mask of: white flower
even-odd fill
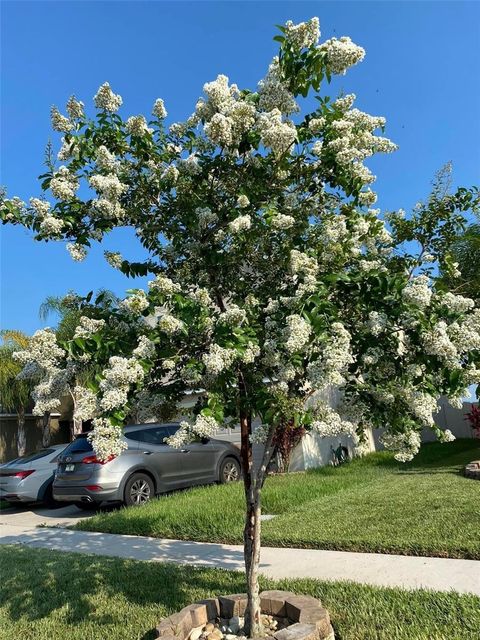
[[[247,196],[243,194],[242,194],[238,196],[237,201],[237,205],[241,208],[245,208],[249,206],[250,204],[250,202]]]
[[[138,340],[138,345],[133,351],[133,356],[142,359],[147,359],[153,357],[155,354],[155,343],[146,336],[145,335],[141,335]]]
[[[311,257],[306,254],[294,249],[295,250],[291,250],[290,257],[290,266],[292,273],[297,274],[316,275],[318,271],[318,264],[317,260],[313,257]]]
[[[73,397],[75,398],[74,409],[74,419],[86,421],[92,419],[98,415],[100,409],[99,408],[97,395],[89,389],[78,385],[76,385],[73,390]]]
[[[152,290],[154,290],[166,295],[170,295],[181,291],[181,286],[177,283],[174,282],[169,278],[161,274],[156,276],[155,280],[148,282],[148,287]]]
[[[164,102],[161,98],[158,98],[155,102],[153,109],[153,114],[160,120],[165,119],[168,115],[165,107]]]
[[[319,50],[325,52],[327,65],[331,73],[344,75],[348,68],[362,61],[365,55],[365,50],[361,47],[353,43],[350,38],[344,36],[339,39],[335,38],[330,39],[320,45]]]
[[[412,279],[403,290],[402,294],[404,299],[407,303],[416,305],[422,308],[429,306],[432,296],[432,291],[430,287],[430,281],[428,277],[424,275],[420,275],[413,278]]]
[[[300,23],[295,25],[289,20],[285,25],[286,31],[285,36],[288,41],[295,49],[300,50],[304,48],[308,48],[316,44],[320,36],[320,29],[318,17],[312,17],[309,21]]]
[[[170,313],[164,312],[160,317],[157,324],[158,328],[162,331],[170,335],[177,333],[183,329],[184,323],[180,320],[176,318],[172,315]]]
[[[84,316],[81,316],[79,322],[75,330],[73,338],[88,338],[102,329],[105,325],[105,320],[101,319],[95,319]]]
[[[367,326],[369,330],[373,336],[377,337],[384,331],[387,326],[387,316],[382,312],[373,311],[369,313],[368,319]]]
[[[275,229],[281,230],[285,230],[291,228],[295,223],[295,217],[279,213],[273,217],[271,221],[271,226]]]
[[[228,309],[225,312],[221,313],[219,319],[226,324],[232,326],[238,326],[242,324],[246,321],[246,311],[234,304],[230,304]]]
[[[288,352],[295,353],[301,350],[308,343],[311,333],[311,328],[308,322],[303,318],[297,314],[294,314],[287,316],[286,321],[287,325],[284,332],[285,338],[285,347]]]
[[[409,432],[396,434],[387,432],[383,435],[381,439],[386,449],[391,450],[396,452],[394,457],[397,461],[404,462],[408,462],[412,460],[420,448],[421,440],[419,433],[415,431],[407,431]]]
[[[103,109],[112,113],[117,112],[123,102],[121,96],[113,93],[108,82],[106,82],[98,89],[97,93],[94,97],[94,101],[96,108]]]
[[[69,117],[73,120],[82,119],[84,116],[84,103],[76,99],[73,94],[69,99],[66,106]]]
[[[250,229],[251,225],[251,219],[250,215],[246,214],[238,217],[234,220],[230,222],[228,226],[230,231],[235,234]]]
[[[233,123],[230,118],[221,113],[215,113],[209,123],[204,124],[204,129],[205,133],[213,143],[221,147],[232,145],[233,140],[232,127]]]
[[[95,418],[93,421],[93,430],[88,434],[87,438],[91,443],[96,455],[99,460],[106,461],[120,455],[122,451],[128,448],[127,444],[122,438],[122,431],[121,427],[112,425],[108,419],[102,418]]]
[[[464,297],[460,295],[456,295],[450,292],[447,292],[441,296],[440,300],[441,304],[445,305],[449,310],[449,311],[461,313],[472,309],[475,307],[475,303],[472,299]]]
[[[87,254],[87,250],[83,245],[76,243],[67,243],[66,247],[71,256],[74,261],[80,262],[84,260]]]
[[[122,265],[123,259],[120,253],[116,252],[104,251],[104,256],[109,265],[117,269],[120,269]]]
[[[237,355],[235,349],[224,348],[216,344],[211,344],[209,350],[209,351],[202,356],[202,360],[205,366],[207,374],[216,376],[223,372],[227,368],[231,365]]]
[[[71,200],[75,195],[75,193],[79,187],[79,182],[77,177],[68,170],[66,166],[61,166],[50,181],[50,188],[55,198],[62,200]]]
[[[290,114],[299,111],[299,107],[295,100],[295,98],[288,88],[288,84],[282,77],[282,73],[280,69],[278,57],[275,57],[270,65],[266,77],[258,83],[259,89],[259,107],[262,111],[269,112],[275,109],[279,110],[283,114]]]
[[[117,175],[111,173],[105,176],[103,175],[97,174],[90,176],[89,181],[91,187],[93,188],[109,201],[114,202],[119,199],[128,188],[126,184],[121,183]]]
[[[74,127],[74,123],[70,119],[63,116],[55,106],[52,106],[51,111],[51,122],[52,128],[56,131],[63,132],[67,132],[71,131]]]
[[[142,114],[137,116],[132,116],[127,119],[126,125],[126,129],[127,133],[131,135],[140,137],[147,133],[150,134],[153,132],[153,129],[149,128],[145,118]]]
[[[30,198],[30,205],[34,210],[37,218],[41,219],[48,215],[49,215],[51,205],[48,201],[37,199],[39,198]]]
[[[262,113],[258,120],[258,127],[264,146],[271,149],[275,156],[279,156],[291,151],[294,144],[297,138],[297,134],[295,126],[291,121],[282,122],[282,115],[279,109],[273,109],[267,113]]]
[[[52,215],[48,215],[43,218],[40,224],[40,231],[45,234],[51,236],[56,236],[60,235],[64,227],[64,221]]]
[[[448,443],[456,440],[456,438],[454,434],[449,429],[445,429],[447,430],[443,431],[439,438],[441,442],[446,443]]]
[[[106,146],[102,145],[97,149],[96,156],[96,164],[99,169],[110,172],[114,171],[118,168],[119,164],[114,153],[110,152]]]
[[[125,299],[120,303],[121,306],[132,313],[136,315],[140,315],[142,311],[148,308],[149,304],[145,291],[141,290],[137,290],[136,292]]]

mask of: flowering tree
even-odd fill
[[[251,637],[262,634],[257,576],[260,550],[260,497],[277,427],[301,425],[322,435],[351,434],[361,453],[368,426],[385,426],[384,444],[395,451],[398,460],[410,460],[420,447],[420,428],[430,426],[443,441],[453,437],[435,426],[432,416],[440,393],[458,401],[469,384],[479,380],[480,314],[473,300],[435,289],[435,263],[441,261],[445,269],[454,269],[445,250],[445,229],[479,202],[475,190],[463,190],[444,198],[446,223],[428,216],[430,204],[420,206],[410,221],[399,212],[390,215],[393,238],[373,205],[377,197],[370,187],[375,178],[363,162],[375,153],[395,151],[395,144],[374,132],[384,129],[385,120],[354,108],[355,95],[343,95],[334,100],[317,95],[316,110],[302,114],[301,99],[311,93],[320,94],[322,82],[360,62],[366,52],[346,37],[319,42],[319,24],[316,18],[296,26],[288,22],[277,37],[279,52],[255,91],[239,88],[222,75],[206,85],[193,113],[185,122],[164,126],[167,113],[162,99],[155,101],[151,122],[141,115],[123,118],[117,113],[123,101],[105,82],[95,95],[96,117],[87,117],[83,103],[72,97],[67,104],[67,116],[52,108],[52,128],[65,134],[58,158],[65,164],[41,176],[42,186],[55,200],[32,198],[28,206],[16,198],[3,200],[3,220],[33,229],[38,240],[64,240],[74,260],[82,260],[92,242],[98,242],[116,226],[131,227],[147,253],[144,262],[131,262],[117,253],[106,253],[107,262],[129,276],[151,274],[148,290],[132,289],[118,307],[93,320],[86,312],[75,338],[58,344],[53,333],[38,331],[21,357],[27,366],[42,359],[49,393],[40,400],[49,404],[77,368],[88,362],[97,375],[78,395],[80,413],[95,422],[91,438],[98,458],[120,454],[122,425],[131,411],[151,417],[170,415],[188,388],[204,390],[191,420],[183,423],[169,444],[179,446],[195,436],[210,436],[228,416],[240,424],[242,468],[246,502],[244,545],[249,598],[246,619]],[[252,444],[255,440],[266,444],[260,467],[253,467]],[[333,404],[324,400],[332,386],[340,390],[341,400]],[[252,433],[252,418],[258,418],[262,425]],[[405,239],[405,251],[396,245]]]
[[[31,401],[31,396],[34,386],[34,381],[21,375],[23,368],[14,357],[15,352],[28,346],[29,337],[18,331],[1,331],[2,343],[0,347],[0,393],[1,405],[4,410],[13,411],[17,414],[17,453],[19,457],[25,455],[26,449],[25,414]]]

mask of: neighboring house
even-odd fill
[[[332,448],[337,448],[339,444],[346,446],[352,455],[354,450],[352,439],[348,436],[334,437],[321,437],[313,433],[305,435],[292,453],[290,464],[290,471],[300,471],[329,464],[332,459]],[[473,432],[464,416],[471,408],[472,403],[465,402],[461,411],[452,407],[444,397],[439,400],[440,410],[434,418],[441,429],[450,429],[457,438],[474,438]],[[16,457],[16,439],[17,423],[15,414],[8,414],[0,412],[0,463]],[[59,413],[51,415],[51,444],[58,444],[69,441],[73,407],[70,397],[64,397]],[[26,417],[27,453],[42,447],[39,418],[27,412]],[[240,446],[240,432],[239,427],[220,429],[215,437],[229,441]],[[383,449],[380,439],[382,429],[375,429],[367,434],[368,448],[372,451]],[[201,392],[192,391],[187,394],[181,404],[186,412],[195,404]],[[435,440],[435,436],[431,430],[423,429],[422,440],[426,442]],[[254,462],[259,462],[263,449],[261,445],[254,445]],[[335,402],[335,392],[330,392],[329,401]],[[182,419],[185,415],[179,415],[177,419]],[[258,425],[256,420],[254,427]]]

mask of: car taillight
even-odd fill
[[[107,456],[109,457],[104,460],[100,460],[95,456],[97,455],[91,455],[84,457],[81,462],[85,464],[105,464],[113,460],[113,459],[117,456],[113,455]]]
[[[10,472],[2,472],[0,475],[3,477],[13,477],[21,479],[24,479],[33,473],[34,473],[35,470],[24,470],[26,471]]]

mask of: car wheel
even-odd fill
[[[221,463],[219,477],[219,482],[223,484],[234,482],[239,480],[241,476],[241,471],[239,462],[235,459],[230,457],[227,458]]]
[[[141,473],[135,473],[128,480],[125,487],[124,498],[124,502],[126,506],[139,506],[148,502],[154,497],[154,484],[152,480],[148,475]]]
[[[53,497],[53,482],[46,489],[42,502],[48,507],[52,509],[55,508],[59,508],[63,506],[67,506],[68,503],[56,501]]]

